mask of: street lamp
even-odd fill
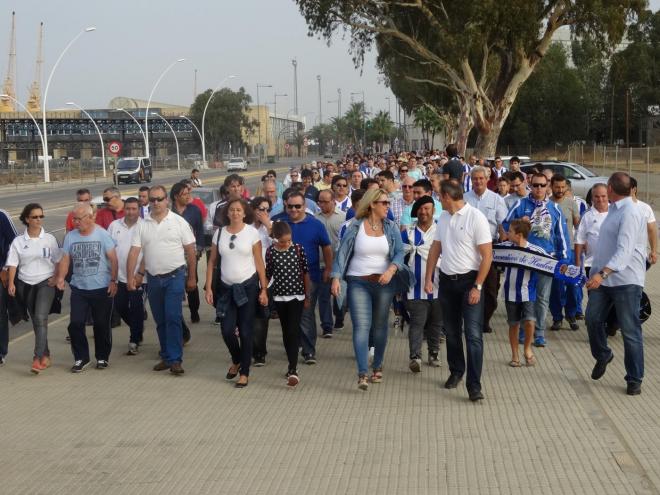
[[[26,106],[22,104],[22,103],[12,96],[7,94],[0,94],[0,98],[5,99],[9,99],[21,107],[29,116],[34,123],[41,141],[42,147],[42,154],[44,147],[44,137],[40,128],[35,118],[32,113],[28,110]]]
[[[260,112],[259,93],[259,88],[272,88],[271,84],[264,85],[257,83],[257,112],[259,125],[258,126],[258,160],[259,166],[261,163],[261,132],[260,134],[261,126]],[[268,111],[267,113],[266,123],[268,124]]]
[[[150,157],[149,144],[148,117],[150,112],[149,111],[150,106],[153,95],[157,87],[167,72],[178,63],[184,62],[187,59],[183,58],[180,58],[170,64],[161,74],[156,81],[153,87],[149,96],[145,113],[145,118],[144,133],[146,137],[145,144],[146,148],[145,151],[145,155],[148,159]]]
[[[79,110],[89,119],[90,119],[96,130],[99,136],[100,141],[101,145],[102,163],[103,173],[103,177],[106,177],[105,151],[102,135],[100,130],[96,123],[89,113],[82,108],[74,102],[67,102],[66,105],[75,107]]]
[[[198,134],[198,135],[200,138],[200,140],[202,140],[202,136],[198,128],[191,119],[184,115],[180,115],[179,117],[184,119],[188,121],[191,124]]]
[[[48,149],[46,121],[46,106],[49,87],[53,76],[56,69],[64,55],[79,37],[88,32],[96,31],[96,27],[87,27],[76,35],[63,50],[57,59],[49,75],[45,88],[43,98],[43,110],[42,115],[43,129],[44,177],[44,182],[50,182],[50,178],[48,154]]]
[[[146,151],[148,144],[146,137],[146,136],[142,127],[135,117],[129,112],[123,108],[119,108],[115,110],[121,111],[125,113],[135,122],[143,137],[145,148]]]
[[[177,170],[181,171],[180,170],[180,165],[179,146],[178,139],[174,130],[170,123],[163,116],[156,112],[151,112],[151,115],[159,117],[165,123],[172,133],[174,137],[175,141],[177,157]]]
[[[287,97],[289,96],[285,93],[281,94],[275,93],[274,96],[274,122],[273,131],[275,131],[276,130],[277,118],[277,98],[278,96],[283,97]],[[279,158],[279,135],[280,134],[273,134],[277,136],[276,149],[276,154],[278,160]],[[278,128],[276,133],[280,132]]]
[[[203,111],[201,127],[202,127],[201,137],[202,143],[202,166],[205,167],[207,166],[206,162],[205,145],[205,118],[207,109],[212,99],[216,92],[220,89],[222,85],[227,79],[231,79],[236,77],[236,75],[231,75],[224,78],[212,92],[208,99],[206,103]]]

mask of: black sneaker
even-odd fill
[[[572,331],[576,331],[579,330],[579,325],[578,325],[575,317],[569,317],[565,319],[568,321],[570,328]]]
[[[184,347],[186,345],[190,342],[191,338],[191,334],[190,330],[185,323],[182,322],[183,342]]]
[[[333,333],[331,329],[330,331],[323,331],[322,335],[322,339],[323,338],[329,339],[333,337]]]
[[[71,369],[71,372],[75,373],[79,373],[83,371],[89,364],[89,361],[78,360],[77,359]]]
[[[553,320],[553,323],[551,327],[550,326],[550,330],[555,331],[557,331],[561,329],[562,320]]]
[[[314,355],[308,354],[303,357],[305,365],[314,365],[318,362],[317,361]]]
[[[468,391],[470,401],[474,402],[485,399],[484,398],[484,396],[480,389],[473,389]]]
[[[627,395],[640,395],[641,393],[641,383],[635,382],[628,382],[627,385],[627,392],[626,390]]]
[[[334,329],[336,330],[340,330],[344,329],[344,324],[343,320],[337,320],[334,325]]]
[[[593,380],[597,380],[601,378],[605,373],[607,366],[613,359],[614,355],[613,356],[613,352],[608,359],[603,361],[597,361],[592,371],[591,377]]]
[[[460,382],[462,378],[462,376],[457,374],[450,374],[449,378],[447,380],[443,386],[447,389],[452,389],[457,387]]]
[[[97,360],[96,367],[98,369],[104,369],[108,368],[109,364],[107,360]]]
[[[585,318],[584,314],[582,313],[576,313],[575,318],[577,320],[584,320]]]
[[[265,357],[259,356],[255,356],[254,359],[253,366],[258,367],[262,367],[266,365]]]
[[[191,323],[195,324],[200,322],[200,317],[198,312],[197,312],[192,313],[191,311]]]

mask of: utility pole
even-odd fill
[[[197,74],[198,70],[196,69],[194,69],[194,73],[193,92],[193,103],[196,98],[197,96]]]
[[[318,93],[319,115],[319,127],[321,136],[321,140],[319,148],[319,154],[323,154],[324,141],[323,137],[322,126],[322,104],[321,97],[322,99],[321,90],[321,75],[317,75],[318,89]]]
[[[338,97],[338,112],[340,118],[341,116],[341,109],[342,97],[341,88],[339,88],[337,89]]]
[[[297,117],[298,114],[298,94],[297,71],[297,60],[295,57],[292,61],[294,77],[294,112]]]
[[[630,110],[629,106],[630,96],[630,89],[627,87],[625,95],[625,113],[626,121],[625,125],[626,135],[626,147],[630,147],[629,133],[630,127]]]

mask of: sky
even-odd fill
[[[224,85],[235,90],[243,86],[256,103],[256,84],[273,85],[259,90],[260,103],[273,102],[275,93],[289,95],[277,97],[277,112],[283,114],[294,109],[292,58],[298,61],[298,112],[313,124],[318,116],[318,88],[317,75],[321,75],[322,111],[324,123],[337,114],[337,103],[326,103],[337,98],[337,88],[342,90],[342,113],[348,108],[352,92],[364,91],[367,110],[388,110],[387,96],[394,97],[380,81],[373,52],[366,60],[362,72],[354,67],[348,48],[348,41],[338,37],[329,48],[324,40],[308,37],[306,24],[293,0],[165,0],[152,1],[142,0],[104,2],[84,0],[4,0],[0,17],[0,76],[4,82],[6,72],[11,10],[16,10],[17,78],[17,98],[25,103],[30,84],[34,78],[39,22],[44,21],[44,62],[42,91],[54,62],[70,40],[86,27],[95,25],[96,31],[84,34],[64,56],[53,77],[47,99],[47,109],[64,108],[67,101],[73,101],[86,108],[105,108],[114,96],[124,96],[147,99],[157,78],[169,64],[179,58],[187,58],[166,74],[154,94],[152,100],[188,106],[193,102],[194,72],[197,68],[197,92],[216,87],[228,75],[237,74]],[[362,95],[355,95],[355,101],[361,100]]]
[[[371,112],[391,109],[394,117],[395,99],[375,67],[375,53],[368,53],[361,69],[355,68],[348,50],[348,40],[337,35],[330,46],[323,40],[308,36],[306,24],[293,0],[118,0],[112,2],[92,0],[4,0],[0,14],[0,31],[6,35],[0,41],[0,77],[5,81],[11,12],[16,10],[17,76],[17,93],[19,101],[26,102],[28,88],[34,78],[39,23],[43,20],[45,28],[44,48],[43,89],[54,62],[70,40],[86,27],[95,25],[96,31],[84,34],[64,56],[52,79],[47,101],[47,109],[64,108],[66,102],[73,101],[86,108],[106,108],[113,97],[122,96],[147,99],[157,78],[170,63],[180,58],[187,58],[166,75],[154,93],[153,100],[187,106],[193,102],[194,72],[197,68],[197,92],[215,87],[229,75],[236,74],[225,85],[235,90],[243,86],[256,103],[256,83],[273,87],[260,89],[260,103],[273,103],[275,93],[289,95],[277,97],[277,114],[294,111],[292,58],[298,61],[298,97],[299,115],[304,116],[310,124],[317,122],[319,102],[317,75],[321,76],[321,106],[324,123],[337,114],[337,100],[337,88],[342,90],[342,113],[348,108],[352,92],[364,91],[366,108]],[[660,9],[660,0],[650,0],[652,10]]]

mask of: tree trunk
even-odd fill
[[[457,131],[456,140],[459,155],[464,155],[466,150],[467,142],[469,134],[473,126],[473,121],[470,108],[465,98],[461,97],[459,100],[459,110]]]

